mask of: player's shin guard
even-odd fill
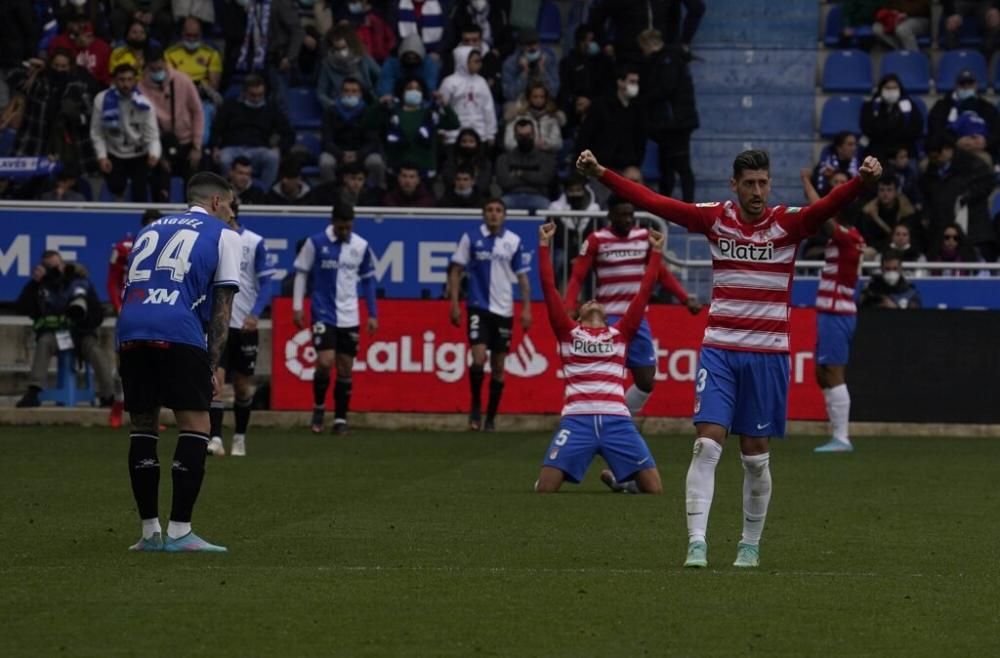
[[[504,387],[504,382],[491,379],[489,387],[489,398],[486,419],[486,423],[492,423],[496,416],[498,410]]]
[[[234,413],[235,433],[241,435],[246,434],[249,423],[253,398],[241,399],[237,398],[234,402]]]
[[[346,420],[352,389],[352,378],[342,378],[338,377],[335,383],[334,391],[335,415],[336,420]]]
[[[157,455],[157,448],[158,436],[155,432],[131,432],[130,437],[130,446],[128,458],[131,485],[140,518],[144,520],[156,519],[158,515],[158,492],[160,476],[160,465]]]
[[[219,400],[212,400],[209,413],[210,419],[210,437],[221,437],[224,413],[224,409],[223,402]]]
[[[714,495],[715,471],[722,452],[722,446],[711,438],[701,437],[695,441],[692,460],[687,474],[686,485],[686,506],[689,541],[704,541],[707,530],[709,513]]]
[[[206,455],[206,444],[209,438],[205,433],[191,431],[180,431],[172,467],[173,495],[170,519],[171,523],[190,524],[193,510],[204,478]]]
[[[639,413],[651,395],[651,391],[643,391],[633,384],[625,393],[625,398],[626,404],[630,412],[633,416]]]
[[[481,412],[481,390],[484,379],[484,369],[482,365],[472,365],[469,370],[471,399],[470,406],[470,412],[472,416],[478,417]]]
[[[832,429],[832,438],[845,442],[849,442],[848,429],[851,399],[846,384],[842,384],[823,390],[826,406]]]
[[[324,370],[317,367],[314,374],[313,386],[314,398],[314,407],[321,409],[325,407],[325,401],[330,382],[330,374],[329,370]]]
[[[742,455],[742,461],[744,469],[743,504],[744,517],[742,538],[741,542],[745,544],[758,545],[760,540],[765,521],[772,490],[772,484],[769,466],[769,453],[757,455]]]

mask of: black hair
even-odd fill
[[[904,259],[901,251],[894,249],[887,249],[883,254],[881,260],[883,264],[889,260],[894,260],[898,261],[902,263]]]
[[[619,196],[615,194],[613,194],[608,197],[606,204],[609,212],[614,208],[619,206],[626,205],[634,206],[633,202],[623,197]]]
[[[231,164],[231,169],[237,166],[243,166],[252,167],[252,161],[246,156],[241,155],[234,158]]]
[[[42,253],[41,259],[44,260],[53,257],[57,257],[61,258],[60,252],[53,250],[47,250]]]
[[[954,148],[954,140],[949,133],[945,132],[932,134],[927,141],[926,148],[928,154],[933,153],[938,153],[945,148]]]
[[[144,211],[141,218],[141,226],[146,226],[151,223],[161,218],[162,214],[159,210],[150,208]]]
[[[535,124],[529,119],[525,118],[521,118],[516,121],[514,125],[515,129],[521,128],[526,125],[530,127],[534,130]]]
[[[580,44],[588,35],[596,33],[591,25],[584,23],[577,27],[574,32],[574,44]]]
[[[835,134],[832,141],[832,145],[836,148],[838,148],[843,145],[847,138],[852,137],[856,137],[855,133],[848,131],[842,131]]]
[[[461,164],[456,167],[455,172],[456,179],[459,174],[466,174],[475,179],[476,175],[476,171],[472,166]]]
[[[397,168],[397,175],[404,170],[412,170],[420,173],[420,167],[411,161],[403,161]]]
[[[507,206],[503,199],[499,197],[490,197],[484,201],[482,208],[485,212],[486,207],[493,204],[497,204],[501,206],[506,213]]]
[[[470,33],[477,33],[482,34],[482,30],[481,26],[474,22],[470,21],[463,24],[459,29],[459,34]]]
[[[906,93],[905,88],[899,76],[894,73],[889,73],[882,77],[878,83],[876,91],[876,95],[880,94],[887,82],[894,82],[900,87],[900,98],[906,97]]]
[[[278,179],[297,178],[301,177],[302,165],[300,158],[294,155],[289,155],[282,160],[279,167],[278,175]]]
[[[878,185],[891,185],[894,187],[898,187],[899,183],[896,177],[894,169],[887,168],[883,171],[883,175],[878,179]]]
[[[135,75],[137,75],[137,69],[132,64],[125,62],[127,63],[122,63],[116,66],[112,72],[112,76],[115,77],[124,72],[130,72]]]
[[[368,174],[363,164],[360,162],[354,161],[356,162],[344,163],[337,168],[336,174],[338,178],[342,178],[347,175],[364,174]]]
[[[233,189],[230,183],[224,178],[216,174],[209,172],[199,172],[190,178],[187,185],[186,199],[189,204],[194,204],[200,201],[207,200],[214,195],[233,194]]]
[[[243,80],[242,88],[245,90],[262,86],[266,86],[266,81],[260,74],[254,73],[250,73]]]
[[[144,59],[145,63],[154,62],[164,60],[165,56],[164,50],[161,46],[155,45],[156,46],[150,45],[145,50]]]
[[[341,196],[339,196],[335,201],[331,210],[331,222],[335,222],[339,220],[344,221],[352,221],[355,217],[354,205],[349,202]]]
[[[342,81],[340,87],[342,91],[344,85],[349,83],[356,84],[363,91],[364,87],[360,80],[355,77],[351,76],[346,76]]]
[[[770,163],[768,153],[765,151],[757,149],[752,149],[741,152],[734,160],[733,165],[733,179],[739,179],[742,171],[753,170],[760,170],[769,171]]]
[[[583,175],[576,171],[571,171],[567,176],[562,186],[566,188],[573,186],[586,186],[588,181]]]
[[[404,78],[398,82],[395,91],[396,97],[402,99],[407,86],[411,83],[414,82],[418,83],[425,100],[427,99],[427,87],[425,81],[419,77],[412,76]]]
[[[634,63],[626,61],[627,62],[622,62],[616,65],[615,69],[616,73],[616,80],[624,80],[628,75],[633,74],[639,75],[640,73],[639,67]]]

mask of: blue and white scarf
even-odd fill
[[[238,71],[260,71],[264,69],[266,62],[268,35],[270,24],[271,0],[257,0],[246,7],[247,21],[245,31],[245,36],[236,65]]]
[[[121,124],[120,95],[116,88],[111,87],[104,96],[102,107],[102,122],[105,128],[109,130],[121,130]],[[138,88],[134,88],[129,99],[135,108],[140,111],[147,111],[151,110],[151,106],[147,98],[140,92]]]
[[[443,38],[444,30],[444,18],[440,2],[436,0],[427,0],[423,2],[419,27],[413,0],[400,0],[398,10],[398,32],[401,40],[412,34],[418,34],[427,50],[437,50]]]

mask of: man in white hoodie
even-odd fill
[[[479,73],[482,67],[482,56],[477,48],[472,46],[460,45],[453,50],[455,72],[444,79],[439,90],[442,102],[451,107],[458,117],[462,128],[469,128],[475,130],[481,140],[492,146],[495,140],[497,131],[497,119],[492,92],[487,82]],[[456,141],[459,130],[445,132],[446,143],[452,144]]]
[[[97,94],[94,101],[90,129],[90,133],[101,171],[105,174],[108,187],[112,195],[120,199],[124,194],[127,183],[131,181],[131,200],[135,202],[147,202],[150,170],[158,164],[162,149],[155,110],[152,104],[137,88],[137,70],[130,64],[121,64],[113,71],[113,86]]]

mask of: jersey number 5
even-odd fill
[[[161,250],[155,264],[155,269],[169,271],[171,279],[175,282],[183,282],[185,276],[190,269],[191,265],[189,261],[191,253],[200,234],[196,231],[189,229],[181,229],[174,233]],[[159,234],[154,230],[150,230],[141,235],[133,248],[135,255],[129,270],[128,283],[148,281],[152,275],[152,271],[148,269],[142,269],[140,265],[155,252],[159,241]]]

